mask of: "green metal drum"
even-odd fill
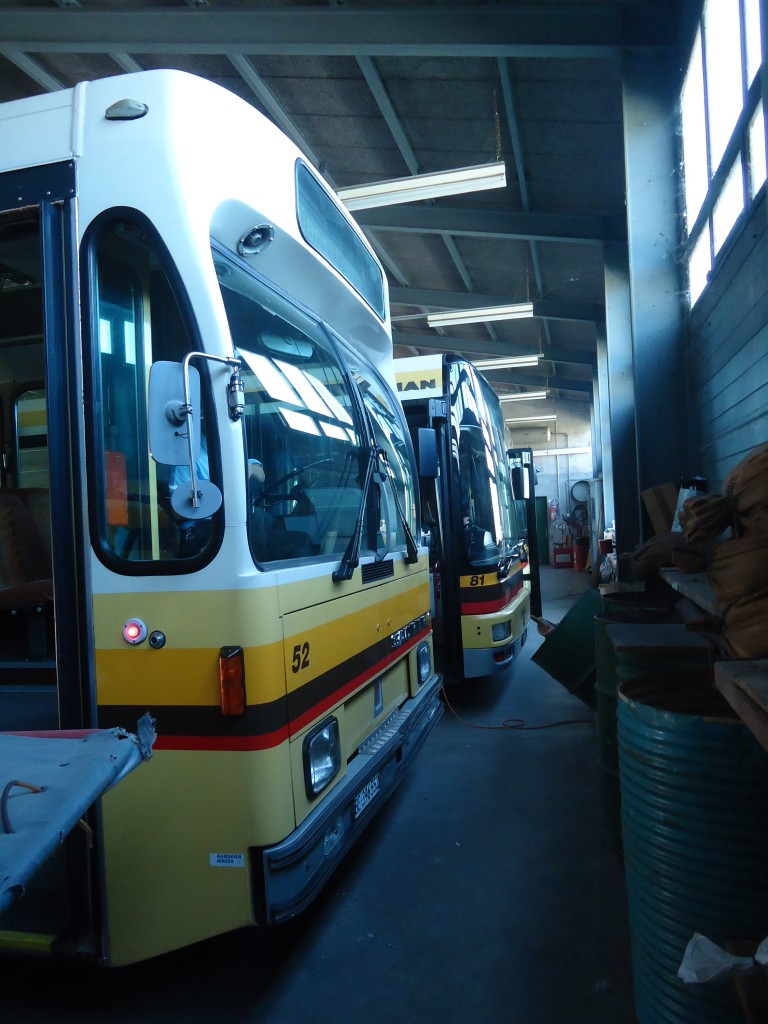
[[[685,985],[676,977],[688,942],[697,931],[724,948],[728,939],[768,936],[768,804],[768,755],[715,689],[710,671],[658,673],[621,682],[618,697],[618,730],[624,858],[627,884],[637,1018],[640,1024],[743,1024],[744,1019],[733,983]]]
[[[595,618],[596,679],[598,763],[600,770],[602,816],[606,841],[615,852],[621,853],[619,770],[616,713],[617,691],[621,682],[654,671],[675,673],[708,666],[710,650],[708,641],[686,629],[682,623],[673,621],[674,607],[626,610],[617,612],[607,612]]]

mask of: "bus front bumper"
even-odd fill
[[[254,898],[256,918],[263,923],[276,924],[294,917],[311,903],[343,857],[401,780],[408,766],[439,719],[443,709],[440,695],[442,678],[434,675],[404,708],[397,712],[349,764],[345,777],[289,837],[275,846],[253,849],[251,855],[254,874]]]

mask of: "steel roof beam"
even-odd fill
[[[533,316],[548,320],[557,320],[599,323],[605,321],[605,311],[603,305],[593,305],[582,303],[563,302],[552,299],[540,299],[533,302]]]
[[[399,151],[411,175],[419,174],[422,169],[408,138],[381,77],[372,59],[366,56],[358,56],[357,62],[378,107],[391,133]]]
[[[512,82],[507,58],[498,58],[497,62],[500,78],[508,128],[512,145],[513,154],[523,210],[529,212],[531,208],[523,157],[523,152]],[[543,279],[536,240],[532,239],[529,242],[531,261],[536,287],[536,295],[540,298],[544,293]],[[546,321],[544,327],[547,344],[551,346],[551,336],[549,325]]]
[[[480,17],[477,7],[458,7],[436,13],[428,8],[417,10],[403,6],[389,10],[331,9],[299,7],[292,10],[227,11],[154,9],[142,11],[120,9],[111,11],[7,8],[0,12],[0,38],[9,48],[37,52],[126,52],[179,54],[237,53],[271,55],[424,56],[546,58],[619,58],[621,47],[669,45],[669,6],[651,5],[620,10],[580,3],[569,7],[532,5],[512,8],[484,8]]]
[[[316,168],[320,168],[320,160],[308,144],[305,138],[292,120],[285,112],[272,91],[266,84],[251,63],[244,57],[236,55],[229,55],[229,60],[251,90],[278,126],[302,151],[306,157]],[[335,187],[334,183],[326,176],[331,187]]]
[[[383,81],[373,60],[369,57],[358,56],[357,62],[378,107],[391,133],[399,151],[410,173],[415,175],[421,172],[422,168],[393,104]],[[451,235],[443,232],[441,236],[458,273],[469,292],[475,287],[465,263]],[[499,340],[496,332],[492,325],[486,325],[492,340]],[[439,334],[445,333],[439,328]]]
[[[492,377],[486,372],[482,373],[498,393],[503,393],[503,387],[510,384],[539,388],[544,386],[548,392],[561,392],[568,391],[591,397],[592,393],[592,381],[576,380],[561,376],[548,376],[535,371],[531,373],[519,374],[515,372],[513,381],[499,377]],[[505,412],[509,416],[515,415],[509,407]]]
[[[15,49],[1,46],[0,54],[22,71],[29,77],[48,92],[60,91],[64,88],[62,83],[26,54]]]
[[[441,234],[446,231],[455,236],[460,235],[491,238],[550,241],[594,244],[606,241],[626,241],[626,221],[620,216],[613,217],[502,211],[498,210],[400,205],[357,211],[353,214],[360,225],[374,230]]]
[[[110,57],[127,73],[133,73],[141,71],[145,69],[129,54],[123,53],[110,53]]]

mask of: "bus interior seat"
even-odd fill
[[[35,493],[28,493],[23,490],[1,489],[0,494],[0,614],[4,619],[12,615],[17,625],[21,616],[26,624],[26,637],[19,636],[19,641],[26,639],[26,654],[32,658],[44,658],[49,648],[52,614],[53,592],[50,528],[46,529],[46,520],[50,522],[50,513],[42,507],[48,505],[48,492],[42,489],[30,489]]]
[[[50,577],[52,562],[52,545],[50,499],[50,494],[47,488],[37,487],[28,487],[20,489],[16,492],[24,504],[36,528],[42,544],[41,552],[44,558],[43,569]]]

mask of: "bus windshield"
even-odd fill
[[[513,553],[515,542],[514,519],[511,488],[503,438],[503,422],[497,400],[490,387],[469,364],[451,364],[451,399],[456,435],[454,453],[458,454],[463,530],[463,554],[469,569],[492,568]]]
[[[242,360],[241,372],[245,390],[244,424],[248,479],[248,533],[253,558],[258,564],[300,558],[337,555],[344,551],[355,529],[362,500],[367,453],[356,418],[349,382],[333,345],[319,325],[265,287],[252,273],[219,251],[213,253],[236,356]],[[368,531],[363,533],[363,548],[379,547]]]

